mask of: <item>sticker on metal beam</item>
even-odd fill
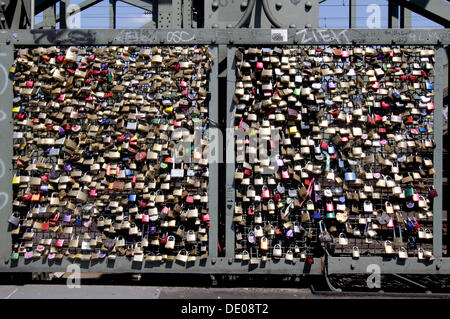
[[[271,41],[274,42],[287,42],[288,40],[288,33],[287,29],[272,29],[271,32]]]

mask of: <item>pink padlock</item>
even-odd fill
[[[282,178],[284,179],[288,179],[290,178],[289,171],[287,170],[283,170],[282,173]]]
[[[186,197],[186,202],[189,203],[194,203],[194,197],[190,195]]]
[[[95,189],[91,189],[89,193],[90,196],[95,197],[97,196],[97,190]]]
[[[262,197],[266,199],[269,198],[270,198],[270,191],[267,187],[267,186],[264,185],[262,188]]]
[[[392,217],[387,224],[387,227],[390,228],[394,228],[394,221]]]
[[[412,196],[413,203],[414,202],[418,202],[420,200],[419,195],[418,193],[414,193]]]
[[[327,202],[326,206],[326,210],[330,212],[334,211],[334,204],[331,202]]]

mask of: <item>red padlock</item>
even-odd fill
[[[251,216],[253,216],[255,213],[254,208],[250,207],[249,207],[247,211],[247,214]]]
[[[146,207],[147,206],[147,202],[146,202],[139,200],[138,203],[139,207]]]
[[[277,192],[274,194],[274,201],[278,201],[277,202],[281,200],[281,194]]]
[[[210,221],[210,217],[209,213],[205,213],[207,214],[203,214],[202,217],[203,222],[207,222]]]
[[[146,152],[139,152],[135,155],[135,159],[137,162],[141,162],[145,160],[146,158]]]
[[[43,224],[42,222],[41,230],[44,231],[48,230],[50,225],[50,223],[48,222],[44,222]]]
[[[434,198],[438,196],[437,190],[433,187],[432,186],[429,190],[429,194],[428,192],[429,197]]]

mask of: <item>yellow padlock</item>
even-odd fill
[[[173,111],[173,106],[169,106],[171,107],[166,107],[165,110],[165,112],[170,113],[174,112]]]
[[[13,113],[16,113],[20,111],[20,107],[13,107],[12,110]]]
[[[18,176],[14,176],[12,180],[12,184],[19,184],[20,182],[20,177]]]
[[[294,135],[294,133],[295,135],[298,131],[296,126],[291,126],[290,128],[289,126],[289,130],[290,134]]]

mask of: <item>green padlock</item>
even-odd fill
[[[334,211],[332,212],[327,212],[326,214],[326,218],[331,218],[329,219],[333,218],[336,218],[335,212]]]
[[[17,252],[12,252],[10,257],[12,261],[13,260],[17,260],[19,257],[19,253]]]
[[[301,88],[295,88],[293,92],[293,94],[298,96],[301,95]]]
[[[405,196],[413,196],[414,193],[414,189],[413,188],[409,188],[405,190]]]

